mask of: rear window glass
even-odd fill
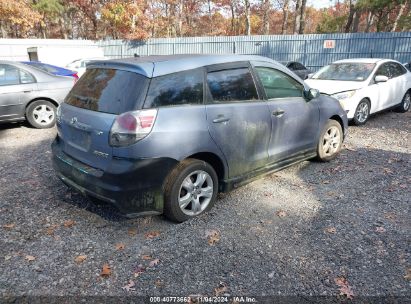
[[[144,108],[151,108],[163,106],[173,106],[191,104],[203,104],[203,72],[201,68],[196,70],[192,70],[181,72],[171,74],[154,78],[151,81],[149,90],[145,101]]]
[[[147,78],[137,73],[127,71],[112,69],[88,69],[75,85],[66,98],[65,102],[73,106],[90,110],[114,114],[118,114],[136,109],[139,101],[141,100],[145,86],[147,82]]]

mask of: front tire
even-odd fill
[[[177,222],[183,222],[210,210],[215,202],[218,190],[218,177],[213,167],[204,161],[193,159],[186,159],[179,163],[170,173],[166,180],[164,188],[164,214],[171,220]]]
[[[411,101],[411,90],[410,90],[408,91],[407,91],[403,98],[401,103],[400,104],[397,108],[396,110],[401,113],[405,113],[406,112],[410,109]]]
[[[45,100],[38,100],[29,104],[26,110],[26,117],[31,126],[41,129],[46,128],[50,128],[55,125],[56,117],[56,106],[50,102]]]
[[[335,158],[340,151],[342,146],[343,138],[343,134],[341,125],[337,121],[329,119],[326,124],[322,132],[321,132],[319,141],[317,147],[317,160],[327,162]]]
[[[355,111],[353,120],[354,124],[358,126],[363,125],[366,123],[370,115],[370,104],[369,100],[365,99],[362,99],[358,105]]]

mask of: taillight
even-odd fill
[[[117,117],[111,129],[109,142],[111,146],[118,147],[127,146],[132,144],[142,139],[148,135],[151,131],[153,127],[157,114],[157,109],[150,109],[148,110],[143,110],[123,113]]]
[[[72,74],[71,76],[75,78],[75,81],[76,83],[79,78],[78,74],[76,73]]]

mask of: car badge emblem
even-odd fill
[[[70,121],[71,124],[76,124],[77,122],[77,117],[72,117]]]

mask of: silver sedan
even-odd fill
[[[12,122],[26,120],[35,128],[49,128],[54,126],[56,117],[56,109],[66,96],[76,81],[71,77],[57,76],[44,72],[36,68],[16,62],[0,60],[0,122]]]

